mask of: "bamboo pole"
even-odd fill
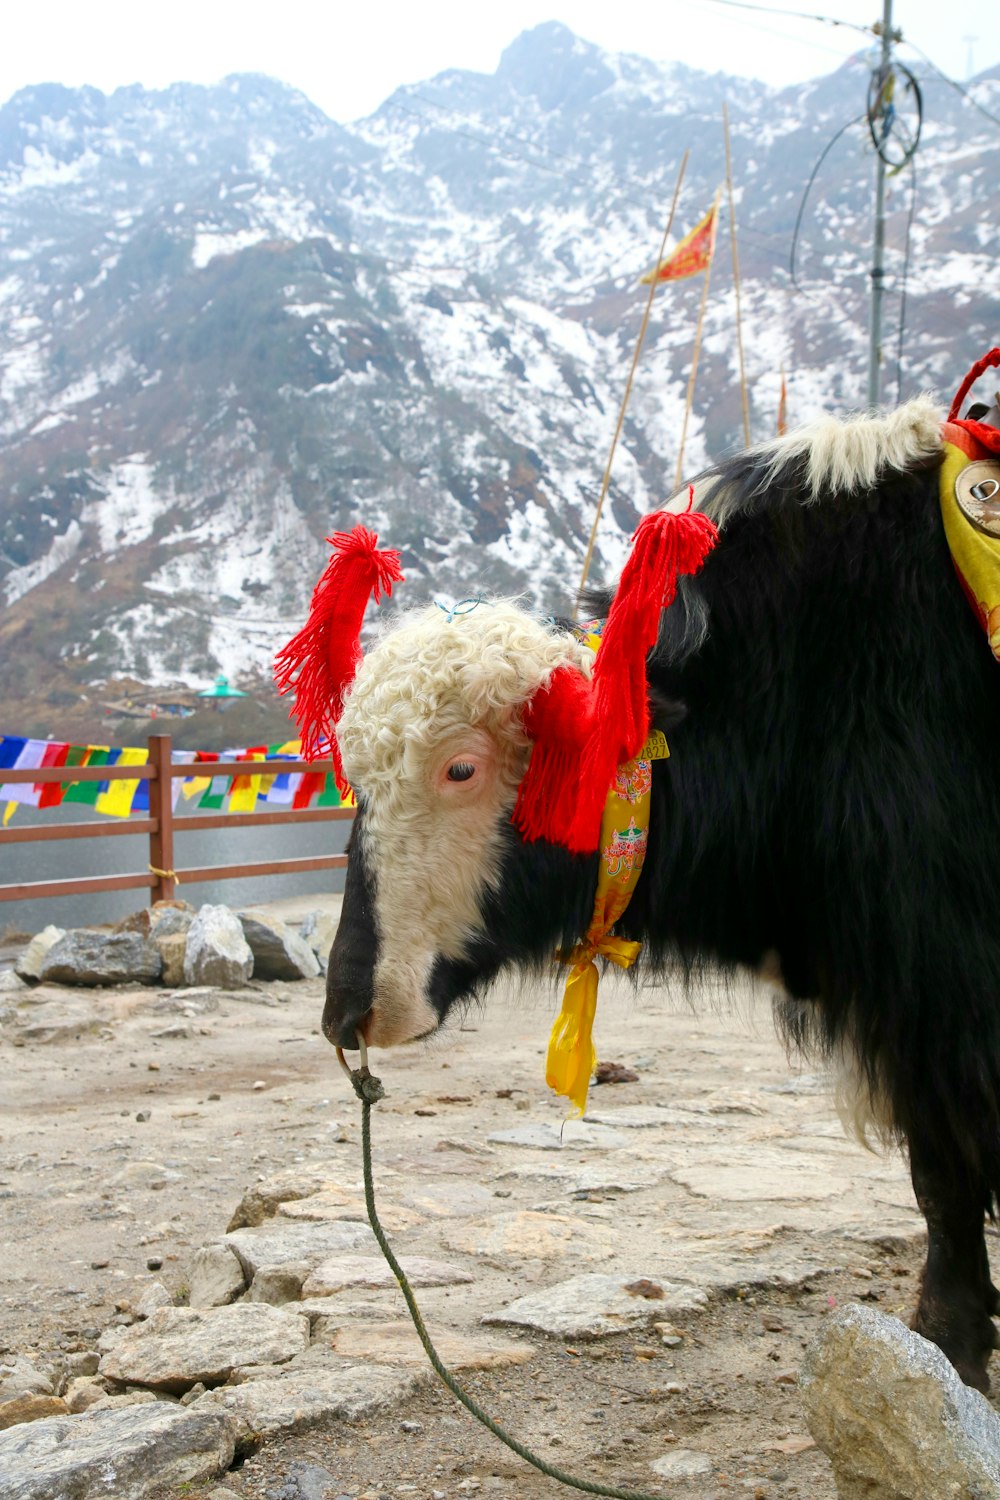
[[[640,353],[648,325],[657,285],[655,275],[652,281],[632,361],[605,470],[583,565],[579,587],[580,594],[585,586],[591,562],[604,501],[608,491],[614,457],[622,429]],[[676,181],[668,218],[663,234],[658,255],[654,264],[657,268],[663,259],[688,161],[689,151],[685,149]]]
[[[723,112],[727,186],[730,226],[731,248],[735,293],[736,321],[743,428],[745,444],[750,445],[749,403],[745,369],[741,309],[741,283],[738,256],[733,186],[730,129],[727,103],[723,101]]]
[[[705,270],[703,289],[692,355],[692,362],[687,391],[686,402],[674,482],[675,490],[680,486],[682,478],[683,458],[686,441],[686,437],[692,405],[708,295],[712,262],[710,257]],[[717,213],[720,193],[717,189],[714,202],[714,208]]]

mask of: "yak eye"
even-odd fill
[[[454,782],[464,782],[469,780],[475,775],[475,766],[468,762],[458,761],[449,766],[447,773],[447,780]]]

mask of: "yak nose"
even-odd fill
[[[367,1033],[372,1017],[372,1007],[360,1014],[352,1015],[341,1012],[336,1014],[331,1013],[332,1009],[328,1002],[322,1021],[323,1034],[331,1044],[346,1051],[358,1051],[357,1033],[360,1032],[363,1038],[367,1039]]]

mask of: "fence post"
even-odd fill
[[[156,878],[150,892],[150,905],[156,901],[173,899],[175,893],[172,782],[170,771],[172,763],[172,738],[168,735],[151,735],[148,740],[148,757],[150,766],[156,768],[156,775],[148,781],[150,814],[156,825],[149,835],[149,865]]]

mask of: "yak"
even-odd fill
[[[636,969],[667,976],[705,964],[780,975],[777,1021],[789,1041],[833,1061],[852,1093],[858,1126],[904,1147],[929,1240],[912,1327],[941,1347],[965,1381],[985,1392],[1000,1296],[992,1284],[983,1228],[1000,1195],[1000,932],[992,880],[1000,833],[1000,674],[952,567],[938,496],[944,448],[941,412],[927,396],[886,413],[822,420],[714,465],[693,484],[693,507],[716,524],[719,539],[697,576],[683,578],[646,661],[651,722],[668,734],[670,757],[653,762],[648,850],[635,893],[615,931],[644,945]],[[502,969],[540,965],[585,933],[594,902],[598,855],[522,834],[511,814],[533,753],[530,706],[560,669],[587,677],[593,658],[568,621],[538,618],[516,601],[495,599],[462,613],[430,605],[391,619],[344,689],[334,738],[359,805],[349,847],[342,917],[329,959],[323,1033],[337,1046],[392,1045],[430,1034],[456,1004],[480,995]]]

